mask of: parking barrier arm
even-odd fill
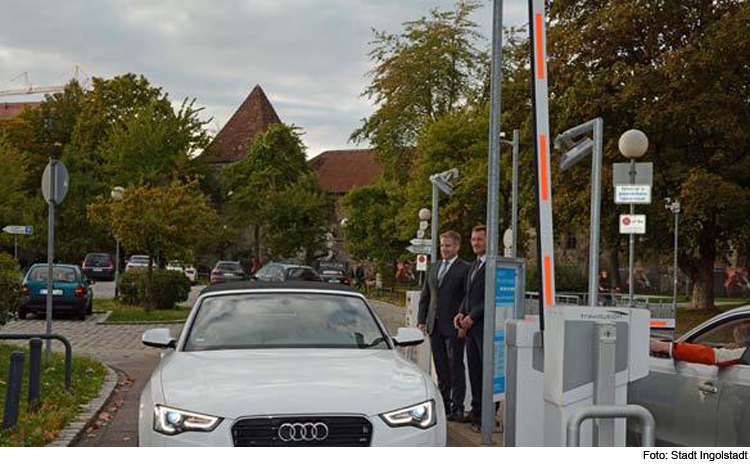
[[[72,388],[72,347],[68,339],[61,335],[55,334],[0,334],[0,340],[29,340],[35,338],[39,338],[45,340],[52,340],[52,339],[60,341],[65,346],[65,387],[68,392],[71,392]]]

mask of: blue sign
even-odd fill
[[[25,234],[28,235],[32,235],[33,233],[33,226],[25,226]]]
[[[493,396],[499,396],[505,394],[505,334],[504,329],[502,330],[496,331],[494,338],[495,347],[494,345],[495,352],[493,379]]]
[[[517,282],[517,269],[514,267],[502,267],[498,266],[496,269],[496,307],[502,307],[513,306],[515,303],[515,294]]]

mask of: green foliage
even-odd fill
[[[356,260],[374,261],[380,263],[392,263],[405,253],[405,248],[408,244],[408,240],[400,239],[397,232],[397,225],[396,216],[404,204],[403,189],[397,185],[381,179],[369,186],[352,191],[345,196],[344,205],[348,218],[345,230],[347,251]]]
[[[161,310],[173,309],[177,303],[183,302],[188,299],[191,286],[189,279],[182,272],[162,269],[153,269],[151,278],[152,286],[152,304],[154,309]],[[146,289],[148,276],[148,272],[143,270],[125,272],[121,278],[119,290],[123,304],[132,306],[145,304],[147,296]]]
[[[22,300],[21,287],[22,278],[18,270],[18,262],[11,256],[4,253],[0,253],[0,325],[5,323],[15,315],[19,308]]]
[[[353,132],[351,138],[359,142],[367,140],[377,149],[379,158],[386,166],[386,174],[389,178],[405,181],[412,155],[407,148],[413,147],[424,125],[453,110],[463,103],[477,100],[486,90],[485,79],[489,64],[487,54],[474,45],[481,38],[477,24],[468,18],[482,3],[477,0],[458,0],[453,11],[433,9],[428,17],[404,23],[402,32],[396,35],[376,30],[369,58],[375,65],[369,73],[371,82],[362,95],[375,103],[377,108],[373,114],[362,121],[362,126]]]
[[[611,181],[607,171],[611,162],[624,160],[618,153],[617,140],[622,132],[633,127],[641,128],[649,138],[649,153],[643,158],[654,163],[654,203],[649,210],[649,233],[645,245],[657,259],[670,244],[672,216],[661,208],[662,198],[680,196],[684,203],[692,203],[683,209],[681,226],[680,266],[695,282],[694,306],[713,308],[712,269],[716,260],[746,241],[747,221],[735,204],[746,202],[746,190],[750,183],[750,130],[746,126],[750,117],[750,103],[745,100],[750,83],[750,71],[744,66],[750,62],[750,40],[745,33],[750,17],[750,4],[737,0],[710,2],[700,0],[592,1],[553,1],[550,11],[551,25],[549,31],[552,114],[559,131],[600,115],[605,121],[605,135],[602,220],[604,244],[615,249],[625,248],[617,229],[617,215],[622,209],[612,205]],[[586,181],[587,167],[578,166],[566,173],[565,180],[555,179],[555,219],[583,228],[589,225],[581,212],[588,190],[580,185]]]
[[[581,269],[580,265],[574,262],[557,262],[555,266],[555,286],[557,291],[564,292],[569,292],[584,293],[588,291],[588,280],[585,271]],[[540,279],[537,265],[532,265],[527,267],[526,278],[526,290],[532,292],[538,292]]]
[[[256,229],[256,237],[260,237],[258,230],[263,229],[271,254],[282,258],[294,257],[299,251],[304,251],[308,261],[322,247],[331,205],[330,201],[319,188],[314,174],[307,164],[305,149],[297,129],[283,124],[272,125],[265,133],[256,136],[247,153],[247,159],[225,167],[225,185],[232,193],[228,203],[229,217],[236,229],[251,226]],[[260,255],[260,241],[256,239],[255,255]]]
[[[136,269],[121,274],[118,284],[118,289],[121,300],[126,305],[143,305],[141,294],[142,296],[143,290],[139,287],[145,280],[144,270]]]
[[[145,312],[142,306],[138,306],[126,305],[118,301],[111,299],[102,299],[94,301],[94,307],[96,311],[107,311],[111,312],[110,316],[106,320],[105,324],[120,324],[124,322],[154,322],[185,321],[191,309],[185,307],[178,307],[171,309]]]

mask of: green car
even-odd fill
[[[93,292],[90,287],[90,283],[78,265],[56,264],[53,267],[53,309],[55,314],[67,314],[72,315],[82,320],[88,315],[92,313],[93,299]],[[19,318],[24,318],[30,313],[46,313],[47,284],[48,268],[46,264],[35,264],[28,271],[23,281],[22,288],[24,295],[23,303],[19,311]]]

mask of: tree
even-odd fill
[[[328,219],[332,212],[332,203],[330,198],[319,188],[316,176],[312,172],[301,176],[298,181],[280,190],[271,191],[268,202],[272,207],[273,211],[268,214],[266,239],[269,253],[273,255],[291,257],[303,252],[306,264],[311,265],[318,251],[325,250]]]
[[[750,103],[745,99],[750,85],[750,72],[745,66],[750,60],[750,40],[744,32],[750,18],[750,4],[737,0],[710,2],[699,0],[648,0],[640,2],[621,0],[591,0],[586,2],[563,0],[554,2],[550,8],[551,24],[549,31],[553,108],[560,130],[597,116],[603,117],[605,124],[605,164],[622,160],[617,151],[617,139],[622,132],[632,127],[642,128],[650,138],[649,159],[655,163],[654,204],[649,210],[651,232],[646,242],[654,255],[669,246],[671,217],[661,209],[661,198],[680,196],[691,203],[680,217],[694,226],[680,226],[687,240],[680,250],[679,264],[695,282],[693,306],[713,309],[713,265],[738,242],[724,238],[728,235],[743,236],[742,231],[729,218],[740,218],[728,201],[741,199],[741,192],[749,186],[750,132],[745,126],[750,118]],[[622,246],[615,227],[618,209],[605,197],[603,212],[605,227],[602,234],[615,251]],[[575,214],[576,199],[558,200],[561,193],[580,196],[583,190],[573,174],[556,191],[555,209]],[[697,183],[734,190],[734,198],[717,193],[717,199],[730,200],[722,202],[703,199],[696,187]]]
[[[389,264],[395,262],[400,256],[404,255],[408,241],[400,238],[397,231],[397,219],[398,211],[404,204],[404,198],[401,186],[381,178],[369,186],[351,191],[344,197],[344,208],[348,217],[345,231],[347,252],[356,260],[365,261],[373,261],[379,264]]]
[[[225,187],[231,192],[228,204],[230,220],[238,227],[252,226],[254,230],[255,256],[261,256],[261,230],[274,220],[277,211],[274,200],[278,198],[280,192],[295,184],[303,177],[312,172],[306,162],[305,148],[301,140],[299,132],[296,128],[281,124],[272,125],[265,133],[257,135],[247,151],[247,159],[227,166],[224,170]]]
[[[27,197],[24,191],[24,183],[26,179],[26,172],[23,165],[26,159],[23,153],[14,147],[7,139],[4,133],[0,130],[0,195],[2,199],[0,203],[0,222],[8,224],[22,224]],[[3,232],[0,238],[0,243],[8,249],[12,246],[13,237]]]
[[[454,110],[461,105],[476,100],[485,90],[488,61],[488,55],[474,45],[482,38],[475,23],[468,18],[482,3],[477,0],[459,0],[452,11],[432,10],[429,16],[402,24],[405,30],[397,35],[375,30],[369,59],[376,64],[368,74],[372,81],[362,95],[375,103],[377,110],[369,117],[362,120],[362,126],[352,133],[351,139],[357,142],[368,141],[376,148],[379,160],[385,165],[386,177],[404,181],[412,158],[410,150],[415,144],[423,125]]]
[[[192,256],[193,249],[212,239],[214,232],[220,226],[217,215],[204,196],[197,191],[195,183],[181,183],[175,182],[163,188],[144,186],[127,188],[122,201],[113,201],[101,197],[92,205],[88,206],[88,215],[92,221],[109,229],[120,238],[123,245],[129,249],[149,253],[149,262],[144,307],[149,312],[153,307],[153,290],[151,286],[151,279],[154,256],[158,253],[164,261],[176,259],[181,260],[189,260]]]

